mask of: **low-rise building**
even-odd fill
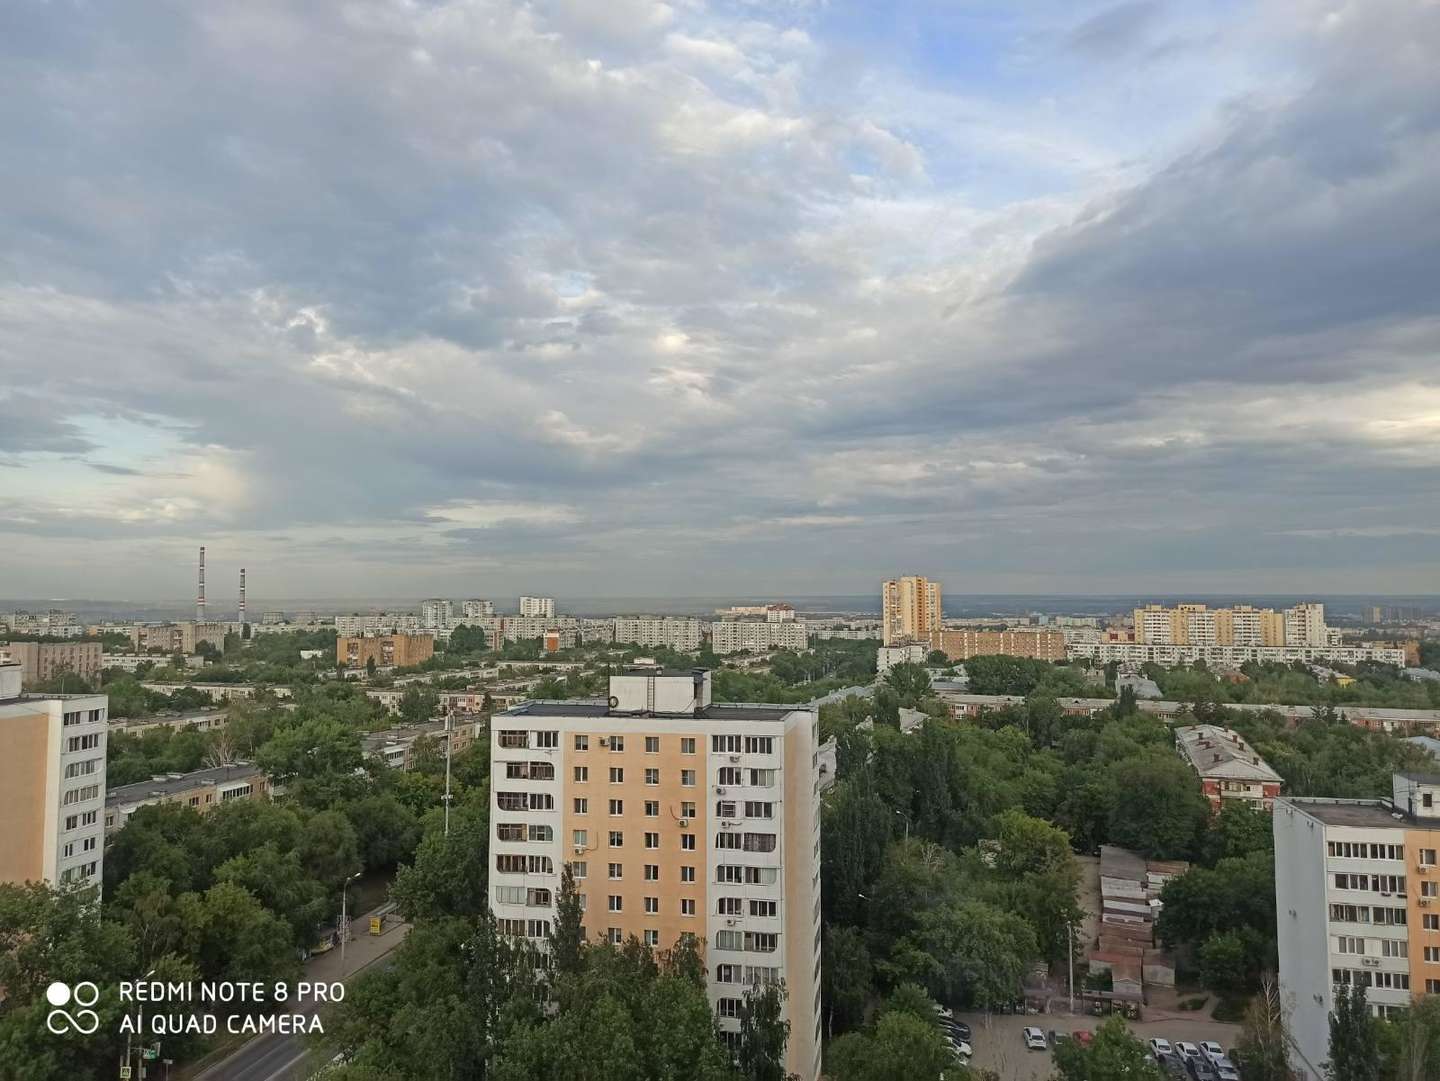
[[[451,719],[398,727],[365,735],[362,739],[362,749],[367,756],[382,762],[391,768],[407,771],[414,767],[416,743],[421,740],[432,740],[441,756],[445,753],[447,740],[453,740],[451,747],[452,757],[461,753],[473,744],[485,727],[482,720],[461,720]]]
[[[792,619],[781,621],[731,620],[717,621],[710,624],[712,651],[718,655],[745,652],[758,653],[776,649],[803,650],[808,647],[808,637],[805,627]]]
[[[142,718],[110,719],[109,729],[112,733],[121,732],[130,735],[138,735],[150,730],[166,728],[177,732],[192,728],[204,732],[222,730],[228,725],[228,710],[216,709],[178,714],[154,716]]]
[[[925,643],[907,643],[898,645],[881,646],[877,651],[877,675],[883,676],[896,665],[905,663],[924,664],[930,651]]]
[[[100,817],[106,794],[107,695],[23,694],[21,666],[13,662],[0,663],[0,883],[38,882],[98,890],[102,881],[103,833]]]
[[[1366,800],[1284,797],[1276,801],[1273,816],[1276,902],[1278,916],[1279,998],[1291,1044],[1291,1068],[1298,1081],[1319,1081],[1327,1076],[1324,1065],[1329,1057],[1329,1022],[1338,986],[1365,986],[1370,1011],[1387,1018],[1404,1014],[1417,996],[1440,993],[1440,774],[1395,774],[1390,799]]]
[[[1178,751],[1201,779],[1203,791],[1215,812],[1227,801],[1240,800],[1267,811],[1271,809],[1283,783],[1282,779],[1239,734],[1230,729],[1210,724],[1177,727],[1174,732]]]
[[[375,667],[411,666],[420,664],[432,657],[434,652],[434,636],[430,634],[390,634],[381,636],[337,637],[336,653],[338,665],[352,669],[366,668],[373,659]]]
[[[177,804],[205,813],[222,804],[239,799],[269,799],[272,792],[268,776],[258,766],[242,762],[184,773],[169,773],[113,789],[106,795],[104,833],[108,835],[122,828],[134,812],[144,805]]]
[[[0,644],[0,654],[5,654],[21,668],[23,682],[28,685],[48,681],[67,671],[89,681],[98,678],[101,670],[102,647],[100,641],[67,641],[58,642],[16,641]]]
[[[944,653],[952,661],[962,661],[973,657],[991,655],[1004,655],[1051,661],[1066,659],[1066,639],[1061,631],[1015,629],[999,631],[987,630],[940,628],[932,632],[929,639],[930,648]]]

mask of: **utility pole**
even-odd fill
[[[341,979],[344,980],[346,967],[345,962],[346,946],[349,935],[348,912],[348,886],[350,882],[359,877],[362,871],[358,871],[345,879],[342,885],[342,906],[340,931],[341,941]]]
[[[1072,922],[1067,921],[1067,939],[1069,975],[1068,979],[1069,997],[1069,1012],[1073,1015],[1075,1011],[1074,992],[1074,931]]]
[[[451,789],[451,758],[453,742],[453,709],[446,713],[445,790],[443,798],[444,806],[444,836],[448,838],[450,817],[450,807],[452,798]]]

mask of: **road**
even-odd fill
[[[267,1034],[253,1038],[239,1048],[197,1075],[193,1081],[301,1081],[310,1071],[301,1069],[312,1050],[303,1036]],[[344,981],[350,981],[364,968],[388,954],[403,940],[410,926],[391,917],[380,937],[368,934],[370,913],[365,913],[353,921],[351,938],[346,948]],[[341,980],[340,953],[337,949],[307,961],[303,978],[313,983]],[[287,1011],[305,1014],[317,1012],[313,997]]]

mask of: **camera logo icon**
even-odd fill
[[[54,981],[46,989],[46,999],[53,1008],[46,1017],[47,1028],[54,1034],[61,1035],[74,1031],[84,1035],[90,1035],[97,1031],[100,1021],[97,1013],[91,1008],[99,1001],[99,990],[95,982],[81,981],[72,988],[64,982]],[[73,1013],[63,1008],[72,1003],[78,1008]]]

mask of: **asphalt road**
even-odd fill
[[[313,1049],[303,1035],[264,1034],[253,1038],[226,1057],[197,1075],[193,1081],[302,1081],[311,1071],[303,1068]],[[387,928],[381,936],[369,936],[367,914],[356,919],[352,925],[352,939],[347,945],[344,982],[350,982],[364,968],[384,957],[402,942],[409,929],[409,924],[399,923]],[[333,950],[308,962],[303,978],[314,982],[333,981],[340,978],[339,950]],[[285,1012],[312,1014],[319,1012],[314,996],[293,1003]]]

